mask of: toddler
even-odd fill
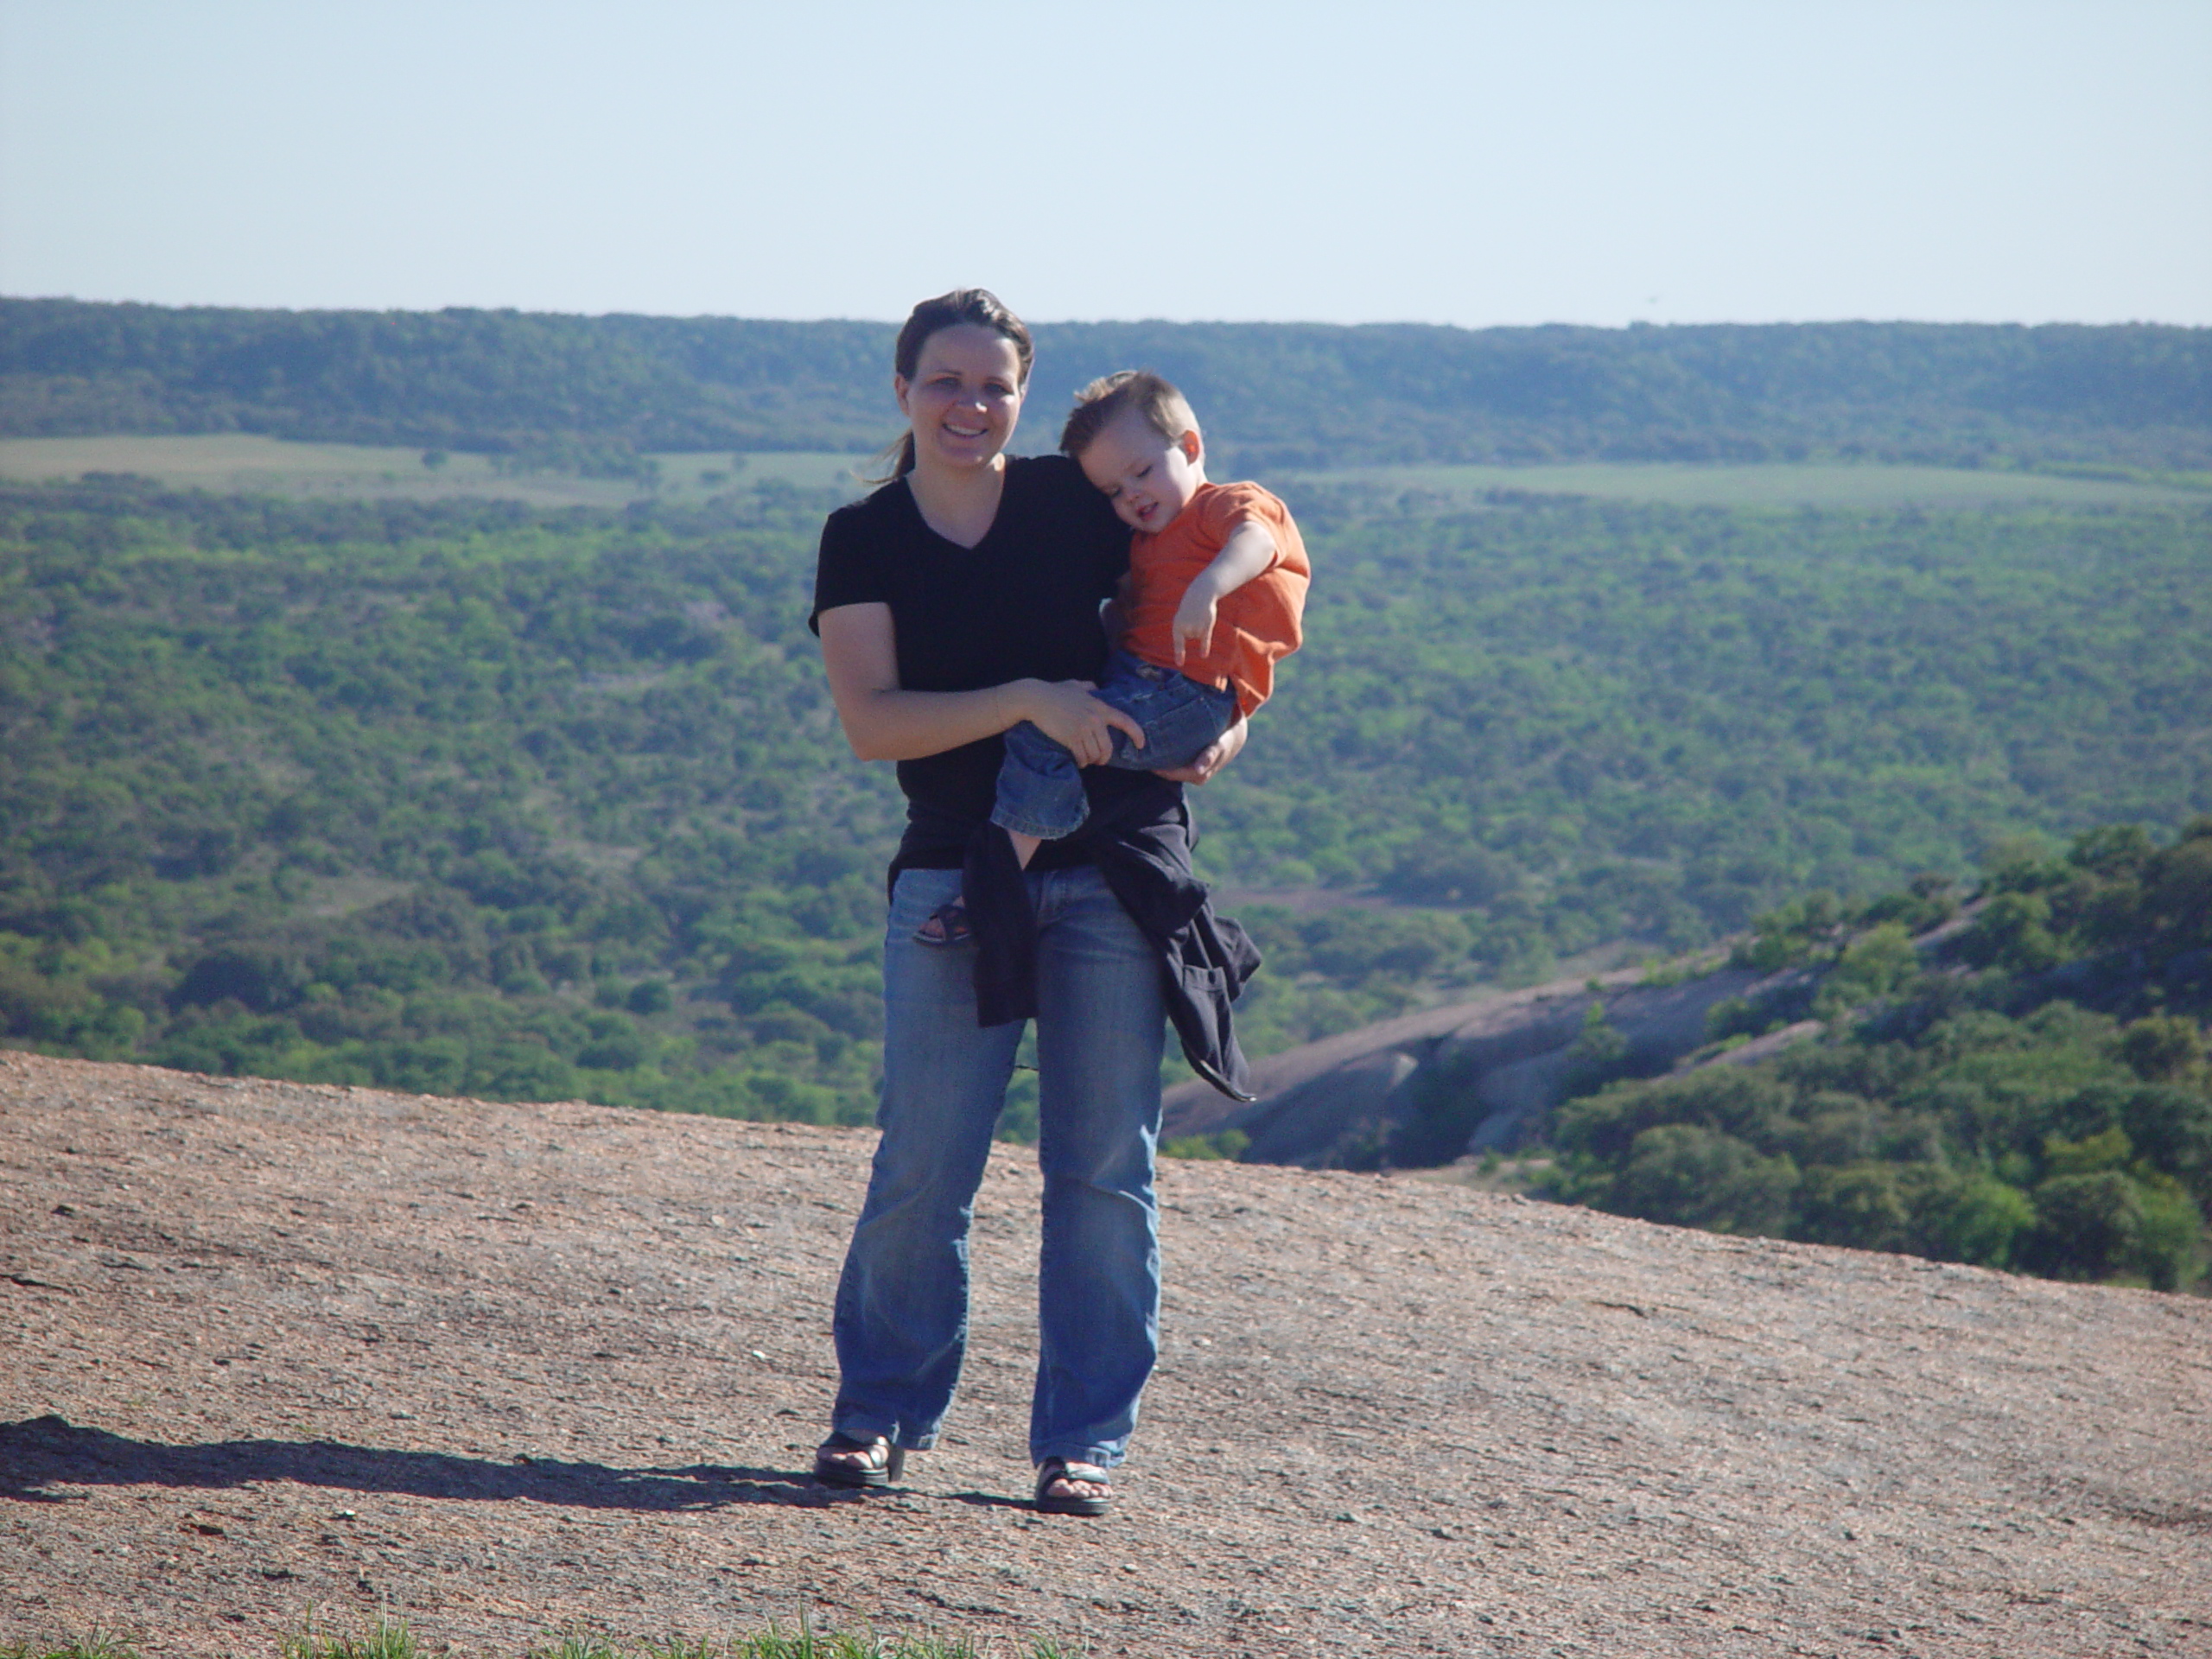
[[[1065,428],[1060,445],[1135,532],[1119,603],[1126,627],[1094,696],[1135,718],[1146,733],[1141,747],[1116,728],[1109,766],[1129,770],[1170,770],[1192,763],[1240,716],[1249,718],[1271,693],[1274,662],[1297,648],[1310,568],[1300,534],[1281,501],[1255,483],[1211,484],[1205,477],[1203,438],[1189,404],[1170,383],[1149,372],[1122,371],[1084,387]],[[1068,751],[1027,721],[1007,730],[992,820],[1007,830],[1024,868],[1042,840],[1062,838],[1081,827],[1090,810],[1077,766]],[[932,915],[915,937],[931,944],[960,944],[971,937],[963,901],[954,899]]]

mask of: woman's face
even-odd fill
[[[1016,424],[1023,397],[1020,359],[1014,342],[993,329],[965,322],[938,330],[924,341],[912,379],[893,376],[899,408],[909,420],[915,441],[917,464],[966,469],[991,464],[1003,450]]]

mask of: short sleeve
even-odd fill
[[[808,619],[809,627],[818,635],[821,612],[857,603],[891,602],[892,594],[885,572],[880,537],[869,536],[856,507],[843,507],[831,513],[824,524],[819,548],[813,606]]]
[[[1282,563],[1285,539],[1279,528],[1285,516],[1279,502],[1269,492],[1249,483],[1232,483],[1208,491],[1201,501],[1199,526],[1206,546],[1220,548],[1238,528],[1248,523],[1258,523],[1274,531],[1275,547],[1267,569],[1272,569]]]

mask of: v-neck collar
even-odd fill
[[[929,521],[912,488],[910,475],[902,475],[899,481],[905,487],[907,502],[917,523],[927,535],[957,554],[971,555],[981,552],[997,533],[1006,517],[1014,471],[1022,458],[1007,455],[1001,480],[1001,494],[991,521],[982,537],[972,545],[964,545],[938,531]]]

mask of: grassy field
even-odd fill
[[[2212,490],[2133,480],[1908,466],[1829,464],[1707,465],[1682,463],[1580,463],[1548,466],[1444,466],[1352,469],[1304,474],[1318,482],[1376,484],[1473,499],[1492,490],[1511,490],[1545,494],[1575,494],[1665,505],[1743,507],[1806,505],[1876,510],[1910,506],[1955,510],[2045,503],[2073,506],[2138,505],[2212,500]],[[1301,474],[1281,480],[1291,490]]]
[[[398,498],[427,499],[476,497],[519,499],[539,506],[621,505],[645,493],[635,481],[541,474],[512,476],[496,473],[486,456],[454,452],[436,467],[425,465],[419,449],[296,442],[246,434],[0,440],[0,478],[27,480],[74,479],[92,471],[150,476],[176,486],[320,499]],[[852,474],[861,457],[810,452],[761,454],[738,461],[728,454],[677,454],[654,457],[660,467],[657,495],[662,499],[700,499],[732,486],[778,479],[804,488],[858,486]]]
[[[1365,484],[1472,499],[1496,489],[1682,505],[1967,509],[2041,503],[2076,506],[2162,505],[2212,500],[2212,490],[2163,483],[1905,466],[1585,463],[1534,467],[1414,467],[1287,474],[1273,480],[1294,496],[1299,482]],[[137,473],[185,487],[316,498],[515,498],[538,505],[620,505],[648,493],[631,480],[496,473],[486,456],[455,453],[439,467],[427,467],[416,449],[295,442],[245,434],[0,440],[0,479],[74,479],[87,472]],[[769,453],[735,457],[714,452],[656,454],[658,499],[696,499],[737,486],[777,479],[803,488],[859,489],[855,472],[868,458],[823,452]]]

